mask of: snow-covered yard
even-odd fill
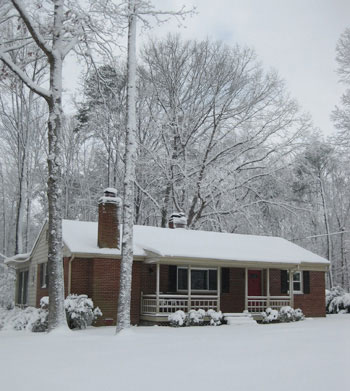
[[[284,390],[327,391],[348,389],[350,353],[350,315],[332,315],[324,319],[309,319],[301,322],[269,325],[173,328],[167,327],[136,327],[122,335],[115,336],[113,327],[99,328],[70,332],[69,336],[22,332],[0,332],[0,389],[8,391],[31,390],[59,391],[134,390],[177,390],[239,390]]]

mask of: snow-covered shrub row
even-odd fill
[[[215,310],[211,309],[206,312],[206,311],[202,309],[196,310],[191,310],[187,313],[181,310],[179,310],[169,315],[168,318],[169,324],[174,327],[192,326],[196,326],[203,325],[205,320],[206,315],[210,320],[210,325],[216,326],[222,323],[223,316],[221,311],[217,312]]]
[[[262,313],[263,318],[262,321],[263,323],[282,322],[292,322],[302,320],[305,318],[303,313],[301,309],[294,309],[289,306],[283,306],[279,311],[269,308],[267,308],[265,312]]]
[[[350,293],[348,293],[342,288],[338,286],[330,289],[331,290],[326,290],[326,312],[329,313],[350,313]]]
[[[16,307],[11,309],[0,308],[0,330],[15,330],[19,331],[21,330],[37,332],[40,331],[45,331],[47,328],[47,311],[45,310],[32,307],[28,307],[24,309]]]
[[[37,332],[42,332],[47,330],[48,324],[48,297],[43,297],[40,302],[41,308],[28,307],[24,309],[16,307],[12,309],[0,309],[0,330],[23,330]],[[93,323],[102,313],[97,306],[94,310],[92,300],[85,295],[69,295],[65,300],[65,307],[68,326],[72,329],[83,329],[93,324]]]

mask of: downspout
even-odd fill
[[[71,294],[71,271],[72,273],[71,266],[73,259],[74,261],[75,255],[72,255],[70,259],[69,258],[68,269],[68,287],[67,296]]]

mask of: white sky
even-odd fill
[[[329,117],[332,110],[339,100],[344,88],[340,85],[336,74],[335,47],[340,35],[346,27],[350,27],[350,0],[153,0],[154,4],[162,10],[173,10],[185,5],[189,7],[196,6],[198,14],[185,21],[186,28],[179,28],[177,22],[173,20],[153,29],[149,34],[159,37],[164,36],[169,32],[179,32],[185,38],[204,39],[208,37],[215,40],[221,40],[228,44],[239,43],[254,48],[266,68],[275,68],[286,82],[287,87],[294,98],[296,98],[304,110],[310,112],[317,127],[327,134],[333,133],[333,126]],[[69,66],[71,77],[75,74]],[[65,84],[72,82],[68,76]],[[142,33],[140,43],[146,34]]]

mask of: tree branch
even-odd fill
[[[31,18],[24,8],[23,4],[22,4],[21,0],[11,0],[12,3],[20,15],[33,39],[41,50],[45,53],[48,58],[52,57],[52,51],[50,47],[46,44],[45,40],[41,35],[39,31],[37,30],[32,21]]]
[[[10,58],[7,54],[0,52],[0,60],[4,62],[11,70],[13,72],[25,83],[27,87],[42,97],[47,101],[50,99],[51,95],[49,91],[43,88],[42,88],[35,83],[26,75],[24,71],[19,68]]]

